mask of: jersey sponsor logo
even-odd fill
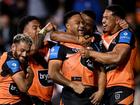
[[[130,31],[126,30],[121,32],[120,31],[120,35],[119,42],[124,43],[130,43],[132,35],[132,33]]]
[[[6,63],[12,72],[13,73],[14,73],[20,70],[20,66],[19,61],[15,60],[10,60],[6,62]]]
[[[18,65],[16,63],[12,63],[12,66],[15,67]]]
[[[51,48],[50,53],[50,59],[53,59],[58,57],[58,53],[60,46],[55,46]]]
[[[15,83],[11,83],[9,87],[9,93],[13,95],[20,95],[21,92],[20,91]]]
[[[48,74],[48,70],[39,70],[38,73],[39,83],[40,81],[41,85],[46,86],[52,86],[53,84],[53,80],[51,80]]]
[[[82,81],[82,77],[71,77],[71,81]]]

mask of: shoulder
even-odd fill
[[[11,59],[6,62],[6,63],[8,67],[9,69],[10,67],[10,70],[14,73],[20,70],[20,65],[19,61],[14,59]]]
[[[119,35],[124,36],[131,36],[133,34],[132,31],[131,31],[127,28],[128,29],[124,29],[119,32]]]
[[[21,66],[19,60],[14,58],[10,52],[8,54],[8,59],[7,57],[6,63],[7,67],[8,67],[11,74],[14,74],[22,69],[20,69]]]
[[[54,59],[63,58],[61,57],[65,55],[63,54],[65,51],[65,47],[59,44],[54,46],[50,49],[50,59]]]
[[[119,38],[118,42],[121,43],[130,43],[133,37],[133,33],[128,29],[125,29],[119,32]]]
[[[54,46],[50,49],[50,53],[54,53],[59,51],[61,47],[60,45],[56,45]]]

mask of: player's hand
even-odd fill
[[[128,23],[125,21],[127,20],[121,19],[119,22],[120,27],[124,29],[129,27]]]
[[[99,105],[103,96],[104,92],[100,91],[98,91],[94,93],[90,96],[91,103],[95,105]]]
[[[88,37],[84,36],[86,37],[80,36],[79,35],[79,39],[77,40],[79,40],[79,44],[80,44],[85,47],[90,46],[91,42],[93,42],[95,38],[93,37]]]
[[[72,82],[71,81],[70,86],[76,93],[80,94],[84,91],[85,87],[82,83]]]
[[[83,48],[78,50],[80,53],[82,57],[88,58],[90,56],[90,52],[87,48]]]
[[[40,29],[42,30],[38,33],[41,34],[46,34],[48,32],[56,30],[57,26],[56,28],[56,25],[50,22],[49,21],[43,29]]]

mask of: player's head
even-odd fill
[[[111,32],[112,33],[117,26],[118,28],[120,20],[125,18],[125,16],[126,16],[124,11],[122,7],[118,5],[111,5],[109,6],[105,9],[105,10],[103,14],[102,25],[103,23],[103,31],[106,32]]]
[[[18,34],[14,36],[12,45],[11,49],[12,53],[15,58],[19,59],[19,60],[21,63],[25,61],[29,54],[30,50],[31,47],[33,42],[32,43],[32,38],[23,34]]]
[[[18,28],[18,33],[23,33],[28,35],[34,39],[35,39],[35,38],[38,34],[40,30],[40,19],[34,16],[26,16],[20,19],[22,20],[19,21]]]
[[[95,32],[97,29],[95,23],[96,18],[96,14],[91,10],[85,10],[81,12],[81,15],[85,23],[85,34],[90,35],[91,34],[92,36],[93,32]]]
[[[67,12],[64,17],[64,23],[66,27],[67,32],[71,33],[75,35],[84,35],[84,22],[82,18],[81,17],[80,13],[75,11],[69,11],[71,12]]]
[[[18,28],[18,33],[23,33],[25,35],[29,36],[33,39],[33,43],[31,49],[31,54],[35,53],[37,51],[38,47],[37,47],[39,39],[38,40],[39,34],[40,29],[41,31],[40,26],[40,19],[34,16],[26,16],[22,18],[19,23]]]

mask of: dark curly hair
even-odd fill
[[[17,29],[17,33],[23,33],[23,31],[25,27],[30,21],[35,20],[39,21],[40,23],[40,19],[38,17],[32,16],[26,16],[22,18],[21,19],[19,22]]]
[[[126,15],[126,13],[124,9],[119,5],[115,4],[113,4],[105,8],[108,10],[112,11],[113,12],[112,16],[113,15],[120,17],[121,19],[125,19]]]

